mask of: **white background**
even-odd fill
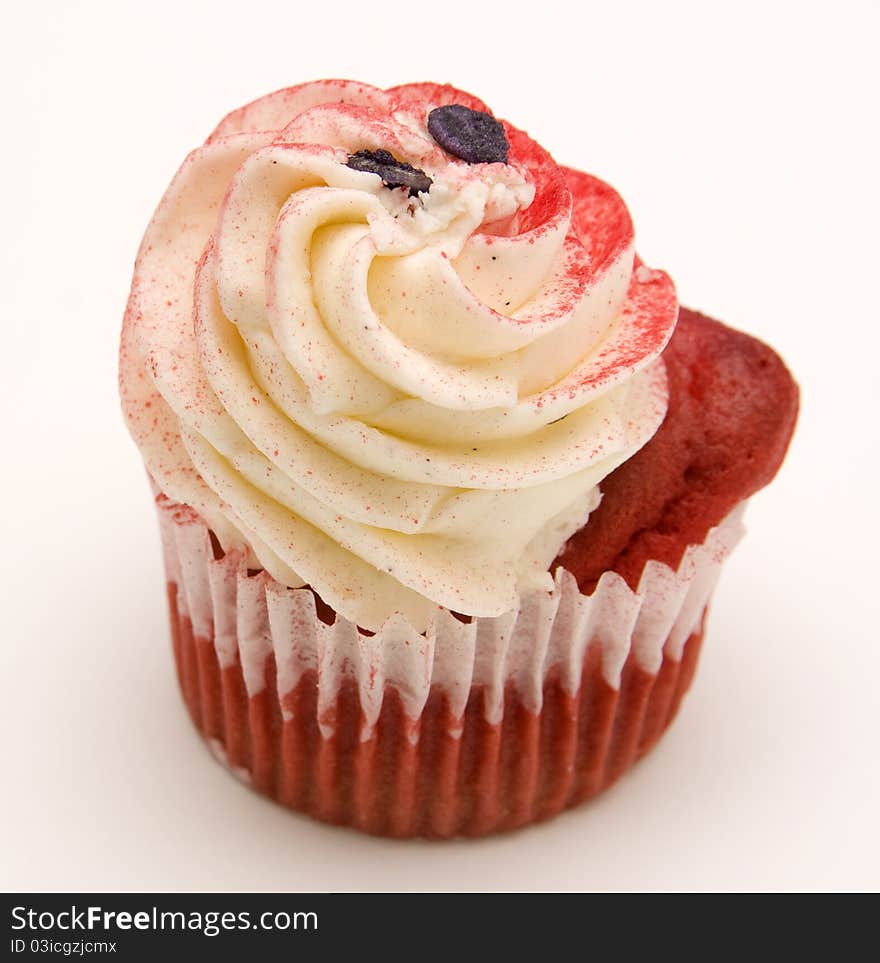
[[[2,399],[2,759],[0,886],[11,889],[439,890],[876,888],[880,885],[877,548],[878,276],[877,9],[876,3],[539,3],[415,2],[152,2],[18,5],[6,16],[2,58]],[[503,838],[441,844],[383,841],[312,823],[249,793],[211,760],[186,719],[173,676],[157,533],[144,473],[118,413],[114,355],[136,244],[176,165],[227,110],[280,86],[334,75],[385,85],[414,80],[450,81],[477,94],[565,161],[611,180],[632,208],[642,257],[672,273],[683,301],[764,338],[781,352],[802,385],[802,418],[788,459],[775,484],[752,501],[747,539],[733,556],[717,594],[700,672],[676,724],[650,757],[606,796],[549,824]]]

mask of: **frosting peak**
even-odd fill
[[[137,261],[121,346],[121,388],[126,418],[154,480],[167,495],[198,510],[227,550],[245,550],[277,579],[293,587],[309,584],[334,609],[366,629],[377,630],[395,611],[425,629],[439,605],[467,615],[494,616],[516,607],[520,591],[553,584],[546,567],[599,501],[597,483],[649,439],[666,413],[665,371],[658,357],[676,323],[677,307],[673,285],[662,271],[645,271],[634,256],[632,224],[619,196],[595,178],[558,167],[544,150],[506,122],[509,162],[469,164],[444,151],[427,132],[431,110],[452,103],[485,112],[481,102],[451,88],[415,85],[383,91],[342,80],[284,89],[230,114],[180,168],[147,230]],[[348,166],[352,154],[381,151],[430,180],[428,191],[386,187],[380,174]]]

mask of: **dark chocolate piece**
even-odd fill
[[[349,156],[347,166],[352,169],[377,174],[388,188],[409,187],[409,195],[413,197],[422,192],[428,192],[432,184],[432,179],[422,171],[407,163],[399,160],[386,150],[361,150]]]
[[[507,163],[509,148],[503,125],[491,115],[457,104],[452,104],[434,109],[428,116],[427,125],[429,133],[440,146],[449,153],[469,163]]]

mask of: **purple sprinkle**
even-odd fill
[[[428,116],[427,125],[429,133],[440,146],[449,153],[469,163],[507,163],[509,148],[503,125],[489,114],[456,104],[435,108]]]
[[[407,163],[397,159],[388,151],[381,149],[375,150],[360,150],[348,157],[347,166],[352,169],[375,174],[381,178],[384,184],[390,188],[407,187],[412,198],[419,193],[428,192],[432,184],[432,179],[422,171]]]

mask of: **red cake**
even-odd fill
[[[612,188],[590,175],[560,167],[543,148],[476,98],[448,86],[413,84],[384,91],[349,81],[324,81],[281,90],[231,113],[184,163],[150,223],[139,255],[122,337],[120,383],[124,411],[157,493],[177,674],[194,724],[219,759],[255,789],[300,812],[381,835],[443,837],[508,830],[544,819],[603,790],[650,748],[670,723],[693,676],[711,594],[724,560],[740,537],[743,503],[779,469],[797,417],[798,389],[777,355],[755,339],[678,305],[672,280],[636,257],[630,213]]]
[[[786,453],[798,413],[798,388],[778,354],[760,341],[697,312],[682,307],[673,336],[663,354],[669,382],[669,408],[663,423],[648,444],[601,482],[603,499],[586,526],[571,538],[555,562],[575,574],[581,591],[590,592],[605,570],[619,572],[634,590],[649,558],[677,567],[687,546],[697,544],[739,504],[773,479]]]

